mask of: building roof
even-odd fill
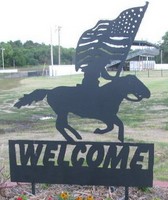
[[[155,44],[145,41],[141,40],[134,40],[133,44],[131,45],[134,46],[145,46],[154,47],[158,49],[159,49],[159,46]]]

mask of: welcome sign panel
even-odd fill
[[[23,182],[38,183],[69,184],[89,185],[120,186],[131,187],[129,186],[138,187],[142,186],[151,187],[153,180],[154,144],[130,143],[97,142],[75,142],[69,143],[65,141],[44,141],[36,140],[38,141],[26,140],[10,140],[9,143],[10,170],[11,174],[11,181]]]

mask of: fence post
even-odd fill
[[[161,77],[163,77],[163,70],[161,68]]]

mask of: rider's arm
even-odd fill
[[[105,68],[103,68],[101,72],[101,77],[102,77],[107,80],[112,80],[113,78],[113,76],[109,75],[109,74]]]

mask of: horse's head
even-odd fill
[[[125,79],[125,85],[126,83],[125,87],[127,88],[128,93],[126,97],[124,98],[130,101],[140,101],[144,98],[149,98],[150,96],[150,92],[148,88],[135,76],[133,75],[128,75],[124,77]],[[131,97],[130,96],[130,95],[135,97],[135,99]]]

